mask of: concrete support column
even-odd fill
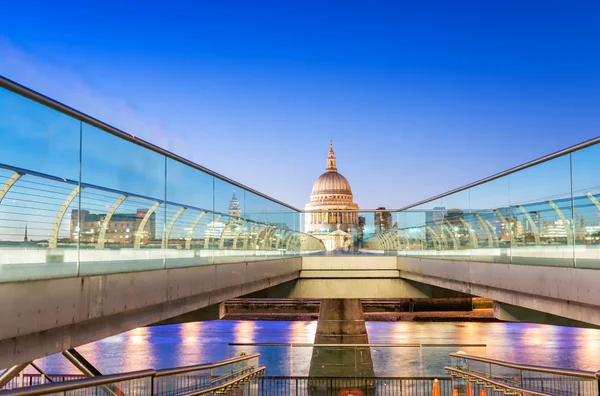
[[[351,378],[374,377],[373,365],[370,348],[363,345],[369,343],[362,307],[360,299],[322,299],[314,344],[325,344],[321,346],[314,345],[309,372],[309,387],[311,395],[331,394],[332,388],[325,389],[316,377],[349,377],[348,383],[341,381],[335,383],[336,390],[348,388],[357,388],[356,384]],[[364,344],[357,347],[352,346],[336,347],[335,344]],[[363,389],[364,394],[369,394],[372,386],[363,382],[361,386],[367,385],[367,389]]]

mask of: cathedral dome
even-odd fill
[[[313,199],[319,196],[336,194],[347,196],[346,199],[352,200],[352,193],[350,185],[348,181],[344,176],[337,172],[336,161],[335,155],[333,149],[332,142],[330,142],[330,148],[328,156],[326,172],[319,176],[315,182],[312,189],[311,196]]]
[[[313,186],[311,195],[332,194],[337,194],[352,195],[351,187],[348,181],[344,176],[337,172],[326,172],[318,177]]]
[[[332,142],[330,142],[326,171],[316,179],[311,192],[310,203],[305,204],[305,231],[319,239],[325,241],[326,250],[333,250],[346,249],[348,242],[352,240],[352,235],[358,235],[361,231],[358,213],[359,208],[357,204],[353,202],[353,196],[350,184],[346,178],[337,171],[335,155]]]

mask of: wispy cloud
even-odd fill
[[[0,74],[17,82],[33,89],[127,132],[159,146],[175,152],[185,147],[182,138],[165,130],[158,119],[148,114],[142,114],[131,105],[122,99],[101,93],[74,71],[54,65],[39,58],[18,47],[5,37],[0,36]]]

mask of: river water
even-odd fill
[[[437,322],[367,322],[370,343],[386,344],[486,344],[485,347],[386,347],[373,347],[372,353],[376,376],[426,376],[443,374],[443,366],[449,363],[447,353],[461,349],[472,354],[529,364],[562,367],[595,371],[600,369],[600,330],[517,323]],[[80,353],[91,362],[104,374],[133,371],[150,368],[157,369],[212,362],[234,356],[241,351],[261,353],[260,364],[267,367],[267,375],[307,375],[311,353],[310,347],[282,347],[230,346],[229,343],[313,343],[317,321],[227,321],[223,320],[141,328],[76,348]],[[62,355],[53,355],[36,361],[47,373],[78,373]]]

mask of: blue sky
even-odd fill
[[[4,3],[0,19],[0,74],[28,86],[272,196],[301,208],[308,200],[313,181],[325,168],[329,140],[333,138],[340,172],[351,181],[356,202],[363,208],[404,206],[598,135],[600,124],[600,26],[597,22],[600,2],[480,2],[206,2],[66,2],[22,1]]]

